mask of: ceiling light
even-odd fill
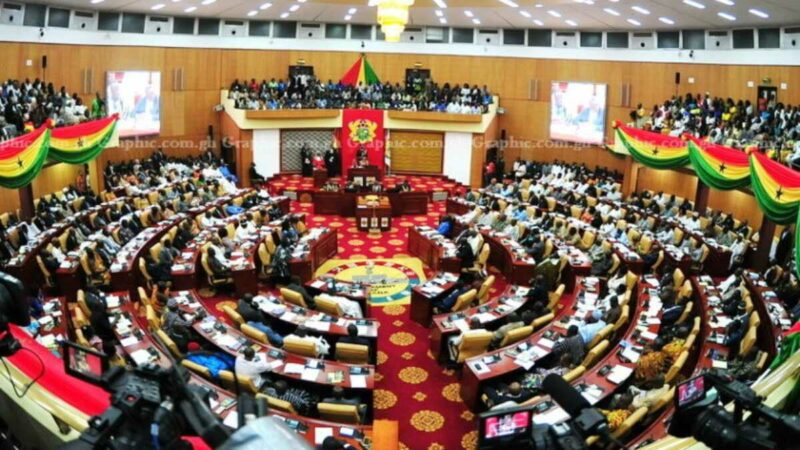
[[[683,0],[683,4],[684,3],[690,6],[700,9],[705,9],[705,5],[694,0]]]
[[[518,12],[520,13],[520,15],[527,18],[531,18],[531,14],[529,12],[522,10]]]
[[[478,18],[474,18],[473,17],[472,22],[477,25],[481,24],[481,22]]]
[[[542,20],[534,19],[533,21],[536,25],[540,26],[544,26],[544,22],[540,21]]]
[[[650,11],[646,9],[639,6],[633,6],[631,9],[637,12],[645,15],[649,15],[650,13]]]
[[[666,17],[660,17],[659,20],[660,21],[663,23],[670,25],[674,25],[675,22],[671,19]]]
[[[285,12],[280,15],[280,18],[284,19],[288,17],[289,17],[290,14],[287,12]]]
[[[92,4],[98,4],[103,2],[105,0],[92,0],[91,3]]]
[[[441,24],[447,24],[447,20],[446,19],[442,17],[443,18],[439,18],[440,25]]]
[[[465,10],[464,13],[467,17],[474,17],[474,14],[469,10]]]
[[[273,5],[270,3],[264,3],[258,8],[261,10],[265,10],[271,7]]]
[[[352,19],[352,15],[348,15],[350,14],[346,15],[345,14],[344,19],[346,21],[350,21]]]
[[[498,0],[502,3],[513,8],[517,8],[518,6],[518,4],[511,0]]]
[[[735,21],[736,19],[736,17],[730,14],[723,12],[719,12],[718,15],[720,17],[730,21]]]
[[[414,0],[377,0],[376,3],[378,7],[377,14],[377,21],[381,26],[381,30],[384,34],[386,42],[399,42],[402,33],[409,20],[409,7],[414,4]]]
[[[251,17],[257,15],[258,13],[258,11],[256,10],[252,10],[247,13],[247,16]]]
[[[208,5],[212,4],[216,2],[216,0],[204,0],[200,3],[203,5]]]
[[[440,8],[447,8],[447,6],[444,0],[433,0],[436,5]]]
[[[614,16],[618,16],[621,14],[615,10],[611,8],[604,8],[604,11],[609,14]]]
[[[735,5],[735,2],[731,0],[715,0],[718,2],[728,6],[732,6]]]
[[[443,11],[439,10],[435,10],[435,15],[438,17],[443,17]]]
[[[159,10],[165,7],[165,5],[163,4],[157,4],[153,6],[152,5],[151,10]]]
[[[558,12],[554,10],[548,10],[548,14],[549,14],[554,17],[559,18],[561,17],[561,14]]]
[[[537,3],[535,6],[535,8],[542,8],[544,5],[540,3]]]
[[[193,11],[197,10],[197,7],[193,6],[192,6],[185,9],[184,8],[184,12],[188,13],[195,12]]]
[[[770,15],[761,10],[751,8],[750,10],[749,8],[749,13],[750,13],[761,18],[768,18],[769,16]]]
[[[351,8],[348,10],[348,14],[351,15],[355,14],[357,12],[357,8]]]
[[[565,23],[573,27],[578,25],[577,22],[567,19],[569,20],[565,20]]]
[[[296,5],[292,5],[289,9],[290,12],[294,12],[298,10],[300,7],[300,5],[294,4]]]
[[[627,22],[635,26],[641,26],[641,23],[634,19],[630,18],[626,20],[628,21]]]

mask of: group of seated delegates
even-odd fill
[[[753,145],[758,146],[764,150],[775,150],[771,157],[787,162],[794,162],[800,155],[800,111],[797,106],[787,105],[773,101],[759,100],[759,104],[753,104],[748,100],[723,99],[718,97],[712,97],[709,93],[693,95],[688,93],[684,96],[675,96],[659,105],[654,105],[649,114],[641,103],[631,114],[631,126],[674,136],[680,136],[685,133],[689,133],[699,138],[706,138],[713,143],[743,149]],[[780,157],[781,150],[791,154],[787,160]]]
[[[405,86],[389,83],[351,86],[329,80],[326,84],[313,76],[293,77],[286,81],[273,79],[259,83],[253,78],[250,82],[235,80],[230,86],[229,97],[235,101],[236,108],[254,110],[305,109],[337,109],[365,107],[375,109],[413,111],[430,111],[463,114],[484,114],[493,102],[493,97],[486,86],[481,89],[477,85],[470,87],[466,82],[463,86],[446,84],[440,85],[431,80],[421,83],[410,83]]]
[[[65,126],[74,125],[88,120],[102,118],[105,114],[105,103],[98,93],[90,106],[85,105],[77,93],[69,94],[63,85],[57,92],[54,85],[37,78],[32,81],[27,78],[23,81],[10,79],[3,82],[0,86],[0,141],[12,138],[40,127],[50,119],[55,126]]]
[[[773,289],[777,297],[784,306],[790,317],[793,322],[800,320],[800,283],[794,269],[790,267],[784,267],[782,264],[774,263],[763,273],[763,278],[767,285]]]

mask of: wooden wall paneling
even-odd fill
[[[19,193],[17,189],[12,189],[0,188],[0,212],[13,212],[20,208],[20,204]]]
[[[671,170],[659,170],[643,167],[639,173],[637,191],[647,189],[657,192],[661,191],[694,201],[698,180],[694,174],[684,173]]]
[[[443,155],[444,137],[443,133],[407,131],[392,131],[390,138],[391,160],[391,171],[398,173],[420,173],[441,174],[443,169]]]
[[[74,165],[60,163],[49,166],[43,169],[41,173],[32,182],[33,197],[38,198],[44,195],[50,194],[70,185],[75,184],[78,176],[83,167],[82,165]]]
[[[753,194],[749,192],[743,192],[738,190],[728,191],[723,191],[711,189],[709,195],[709,199],[708,204],[709,208],[727,213],[732,213],[734,217],[740,220],[747,220],[754,229],[758,230],[763,220],[763,214]]]

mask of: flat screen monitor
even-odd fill
[[[523,407],[491,411],[480,415],[479,426],[479,449],[501,448],[505,446],[514,445],[524,445],[530,442],[532,431],[532,426],[533,410],[529,407]],[[506,447],[509,448],[521,448],[519,447]]]
[[[108,114],[119,114],[118,129],[121,138],[154,135],[160,134],[160,100],[161,78],[160,72],[144,71],[108,71],[106,82],[106,101]]]
[[[605,138],[605,133],[607,85],[581,82],[552,82],[551,87],[550,139],[596,145],[603,145]]]

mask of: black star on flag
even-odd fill
[[[778,200],[782,197],[783,194],[782,187],[779,187],[779,188],[775,195]]]
[[[652,150],[653,156],[658,155],[659,151],[658,148],[654,147]]]
[[[720,172],[724,172],[727,167],[726,166],[723,162],[719,167]]]
[[[20,168],[23,167],[23,162],[20,157],[19,159],[18,157],[18,159],[17,163]]]
[[[79,148],[84,146],[84,141],[82,137],[78,139],[77,144],[77,145]]]

